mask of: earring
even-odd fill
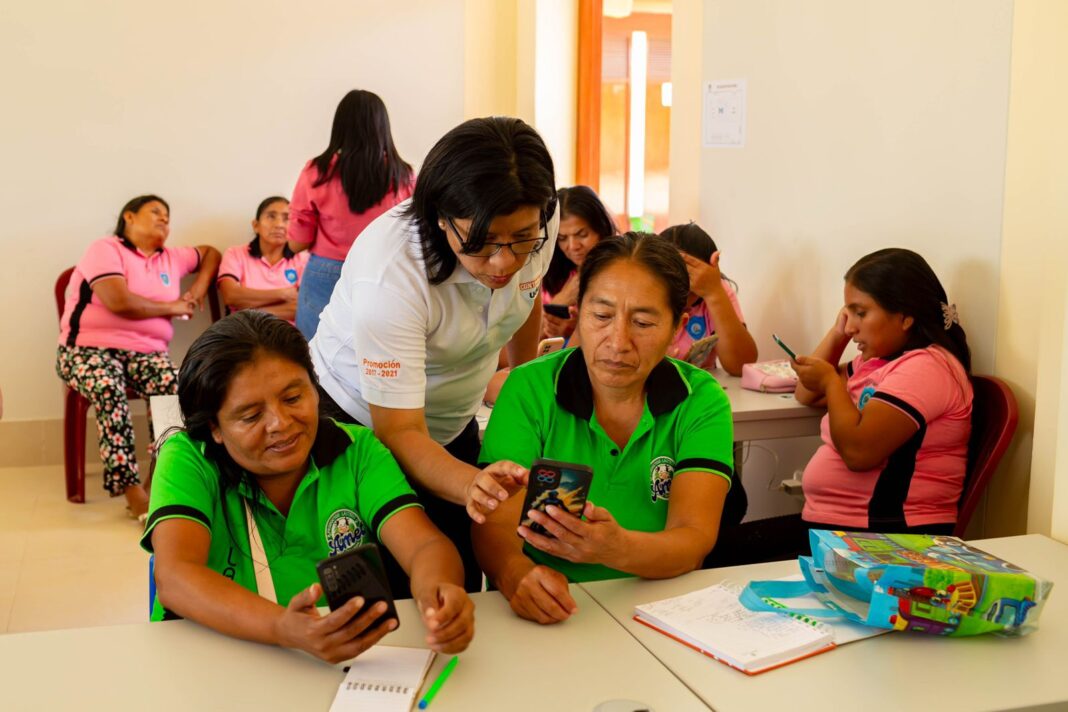
[[[444,220],[439,220],[439,227],[443,232],[446,228]]]

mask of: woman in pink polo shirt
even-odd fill
[[[210,246],[168,248],[164,246],[169,233],[169,206],[163,199],[151,194],[131,199],[121,210],[114,234],[92,242],[74,270],[67,291],[57,355],[57,373],[71,387],[88,399],[97,413],[100,453],[104,466],[104,488],[112,496],[125,495],[130,515],[143,520],[149,500],[139,481],[132,426],[125,389],[129,388],[144,396],[176,393],[177,374],[166,349],[173,334],[172,318],[189,318],[201,303],[219,265],[219,253]],[[191,272],[199,272],[188,292],[181,293],[180,279]]]
[[[756,362],[758,356],[756,344],[746,327],[736,292],[736,285],[722,275],[719,267],[720,253],[712,237],[696,224],[692,223],[669,227],[662,232],[661,237],[671,240],[680,251],[689,273],[691,288],[686,311],[687,320],[676,336],[669,353],[672,357],[687,360],[702,368],[713,369],[718,362],[731,375],[740,376],[743,364]],[[715,344],[709,351],[691,353],[695,342],[710,336],[716,336]]]
[[[400,157],[394,145],[387,110],[381,99],[370,91],[352,90],[341,100],[335,113],[329,144],[324,152],[307,163],[297,180],[290,207],[291,219],[288,229],[289,246],[296,253],[310,248],[311,255],[298,296],[296,325],[309,341],[318,329],[319,314],[328,302],[350,248],[362,231],[381,214],[411,196],[415,175],[412,167]]]
[[[861,258],[846,274],[845,306],[812,356],[799,357],[795,366],[800,381],[795,394],[802,404],[826,404],[828,412],[822,423],[823,444],[806,467],[802,480],[806,501],[802,517],[807,526],[888,532],[952,534],[965,478],[972,409],[969,348],[955,311],[936,275],[921,256],[907,249],[884,249]],[[853,360],[839,364],[842,353],[851,339],[861,352]]]
[[[219,270],[218,289],[227,307],[233,311],[252,308],[270,313],[294,323],[297,309],[298,288],[308,259],[308,252],[296,254],[287,245],[287,228],[289,221],[289,202],[285,197],[273,196],[261,201],[252,224],[255,235],[249,244],[230,247],[225,251]]]

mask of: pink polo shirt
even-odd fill
[[[229,278],[236,280],[241,286],[251,289],[268,290],[292,287],[298,287],[309,256],[307,252],[302,252],[288,258],[284,257],[272,266],[265,258],[253,256],[250,245],[239,245],[228,248],[224,253],[219,269],[218,279]]]
[[[299,175],[290,204],[290,221],[288,227],[288,240],[296,243],[311,244],[310,253],[329,259],[344,261],[354,241],[364,229],[380,215],[411,196],[415,181],[414,174],[410,184],[402,186],[396,192],[387,194],[378,204],[361,213],[352,213],[338,174],[322,185],[314,186],[320,172],[310,160]]]
[[[890,530],[903,519],[907,526],[955,523],[966,471],[968,441],[970,436],[973,393],[970,380],[958,360],[942,348],[933,346],[909,351],[891,360],[875,358],[863,362],[859,356],[847,366],[847,391],[861,410],[873,399],[892,406],[911,418],[920,427],[914,436],[877,467],[865,472],[850,472],[832,443],[828,416],[824,416],[821,427],[822,444],[808,464],[803,475],[803,488],[806,501],[802,515],[806,521],[842,526]]]
[[[67,290],[59,340],[59,345],[110,348],[146,353],[166,351],[174,332],[169,316],[144,319],[127,319],[109,310],[93,292],[92,288],[99,280],[120,277],[125,279],[129,292],[150,300],[163,302],[178,300],[181,295],[180,280],[186,275],[199,269],[200,253],[193,247],[165,247],[146,257],[125,239],[113,235],[93,241],[74,269]]]
[[[695,341],[715,333],[716,327],[706,302],[702,299],[695,307],[691,307],[686,310],[689,318],[685,326],[676,335],[667,355],[679,359],[684,359]],[[744,323],[744,318],[736,293],[728,280],[723,279],[722,284],[733,308],[739,319]],[[715,368],[717,351],[714,347],[700,367],[707,369]]]

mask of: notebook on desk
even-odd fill
[[[411,709],[436,653],[424,649],[376,645],[349,663],[349,669],[330,708],[331,712],[407,712]]]
[[[716,660],[750,675],[758,674],[833,649],[838,645],[887,632],[860,626],[830,624],[808,617],[748,611],[738,600],[743,585],[731,583],[722,583],[676,597],[636,606],[634,619]]]

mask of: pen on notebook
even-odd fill
[[[458,656],[454,656],[445,666],[431,685],[426,694],[418,703],[418,709],[422,710],[427,708],[442,686],[448,678],[458,663]]]

